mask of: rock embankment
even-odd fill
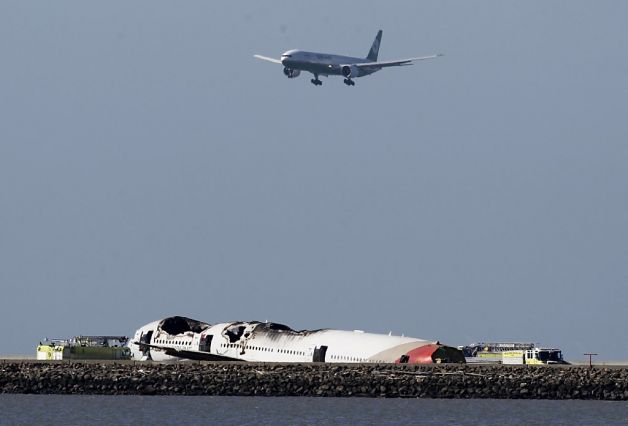
[[[628,368],[610,368],[515,366],[443,365],[426,366],[408,365],[267,364],[237,363],[191,363],[165,364],[110,362],[103,363],[63,362],[18,362],[9,361],[0,363],[0,393],[143,395],[223,395],[246,396],[303,396],[437,398],[557,399],[628,400]]]

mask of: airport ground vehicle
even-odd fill
[[[124,336],[78,336],[71,339],[46,339],[37,346],[36,356],[37,360],[64,360],[68,359],[79,360],[91,359],[93,360],[130,359],[131,351],[126,345],[128,338]]]
[[[534,347],[526,350],[515,350],[502,352],[502,364],[523,364],[532,365],[555,364],[567,364],[563,359],[562,353],[560,349],[552,348],[544,348]]]
[[[494,342],[490,343],[475,343],[470,345],[457,347],[463,352],[467,363],[480,363],[525,364],[567,364],[564,360],[560,349],[540,347],[534,343],[508,342]]]

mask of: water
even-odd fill
[[[0,395],[0,425],[60,424],[68,425],[103,424],[134,425],[153,424],[157,425],[168,424],[203,425],[212,423],[245,425],[308,424],[403,424],[502,425],[521,424],[526,426],[547,424],[558,425],[628,425],[628,402],[580,401],[474,400],[386,399],[279,397],[274,398],[256,397],[128,396],[20,395]]]

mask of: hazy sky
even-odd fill
[[[456,345],[485,340],[533,341],[562,348],[569,359],[583,359],[582,352],[597,351],[602,359],[627,359],[628,239],[628,1],[602,1],[288,1],[0,1],[0,354],[33,353],[39,339],[87,334],[127,334],[150,321],[177,313],[212,323],[234,320],[270,320],[301,328],[328,327],[410,335]],[[346,87],[337,76],[314,88],[308,74],[288,81],[279,66],[253,59],[253,53],[276,56],[291,48],[365,56],[379,28],[384,29],[380,60],[444,52],[444,58],[382,71]]]

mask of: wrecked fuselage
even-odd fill
[[[232,322],[213,325],[183,317],[171,317],[145,325],[136,332],[131,347],[134,360],[172,361],[183,359],[264,362],[320,362],[343,363],[415,363],[464,362],[464,357],[458,349],[435,342],[408,337],[329,329],[296,331],[283,324],[253,321],[249,322]]]

